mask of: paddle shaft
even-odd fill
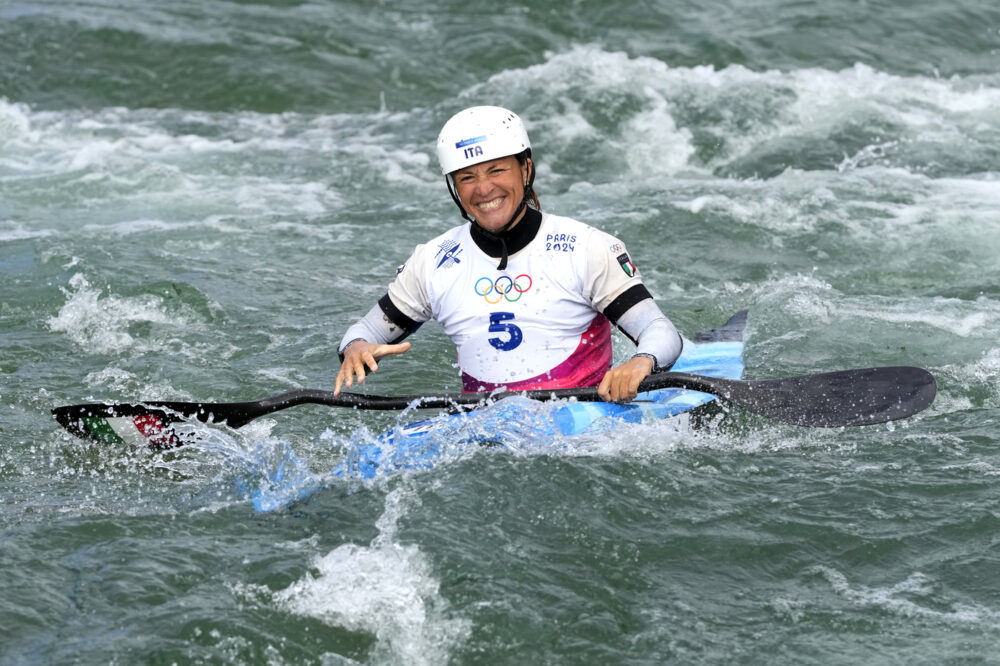
[[[775,420],[811,427],[832,427],[874,424],[907,417],[924,409],[932,403],[936,390],[934,377],[924,369],[911,367],[882,367],[764,380],[737,380],[674,372],[665,372],[649,376],[639,385],[640,392],[666,388],[680,388],[710,393],[747,410]],[[154,413],[167,423],[192,418],[207,422],[225,423],[236,429],[257,418],[301,404],[314,404],[370,410],[399,410],[411,407],[442,408],[481,407],[494,400],[516,395],[542,401],[572,398],[583,401],[601,401],[595,387],[496,393],[457,393],[434,396],[421,395],[385,396],[344,393],[335,397],[331,391],[302,389],[255,401],[236,403],[148,402],[110,405],[93,404],[59,407],[52,411],[61,424],[75,434],[80,434],[79,420],[97,417],[138,417]]]

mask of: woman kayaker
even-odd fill
[[[533,187],[535,172],[528,135],[520,118],[508,109],[481,105],[460,111],[445,124],[438,137],[437,154],[450,194],[467,222],[416,248],[378,303],[345,333],[339,351],[342,364],[336,379],[335,394],[378,369],[378,359],[410,350],[410,343],[401,341],[431,317],[437,320],[456,344],[464,391],[519,390],[595,386],[604,400],[625,401],[635,397],[640,382],[653,371],[668,369],[682,352],[682,339],[646,289],[622,241],[576,220],[541,212]],[[637,344],[637,354],[612,369],[611,322]]]

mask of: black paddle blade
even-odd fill
[[[175,431],[173,426],[185,420],[182,414],[149,406],[126,404],[113,405],[95,404],[61,406],[51,411],[60,425],[76,437],[104,444],[118,444],[127,443],[156,450],[164,450],[188,444],[186,437]]]
[[[871,425],[909,417],[929,407],[936,396],[936,384],[933,376],[925,369],[913,367],[880,367],[833,372],[782,379],[749,381],[732,381],[704,378],[710,391],[754,413],[777,420],[808,427],[834,427]]]
[[[63,406],[51,410],[56,419],[68,432],[82,439],[107,444],[125,443],[160,450],[178,447],[198,439],[189,429],[177,429],[177,425],[193,419],[207,423],[224,423],[233,428],[240,428],[256,418],[293,406],[306,403],[327,404],[331,406],[355,406],[356,400],[348,394],[334,398],[330,392],[311,389],[302,389],[259,400],[238,403],[174,402],[151,401],[135,403],[103,404],[98,403]]]

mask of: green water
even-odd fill
[[[663,664],[1000,663],[1000,453],[1000,10],[991,2],[730,2],[560,3],[32,2],[0,2],[0,664]],[[773,377],[874,365],[919,365],[934,372],[940,393],[929,411],[894,425],[816,431],[773,423],[734,409],[700,431],[668,423],[627,426],[612,434],[446,456],[434,470],[397,474],[369,484],[338,482],[287,510],[258,515],[233,482],[288,445],[319,474],[400,416],[297,406],[235,431],[211,431],[197,447],[163,455],[83,443],[59,431],[49,409],[99,399],[249,400],[300,387],[331,387],[340,336],[381,294],[412,247],[461,222],[436,169],[432,146],[441,125],[455,110],[481,103],[506,105],[524,117],[533,140],[542,209],[581,219],[621,237],[661,306],[689,337],[747,307],[746,377]],[[426,325],[408,355],[386,361],[367,389],[388,394],[459,391],[453,348],[436,324]],[[629,355],[629,342],[618,336],[616,357]]]

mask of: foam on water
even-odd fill
[[[944,331],[958,337],[989,339],[1000,324],[1000,302],[982,295],[972,300],[937,296],[915,297],[911,295],[898,297],[851,294],[836,288],[829,282],[814,275],[790,274],[755,283],[728,283],[717,288],[705,288],[710,294],[736,294],[762,306],[774,307],[805,321],[794,330],[800,330],[812,323],[827,324],[834,320],[855,319],[866,319],[892,324],[918,324]]]
[[[76,172],[118,165],[140,167],[144,163],[176,164],[186,168],[197,167],[196,158],[221,158],[256,153],[268,158],[276,158],[288,168],[295,167],[286,159],[289,153],[307,157],[306,164],[317,154],[328,152],[347,154],[356,153],[362,158],[373,157],[364,154],[366,148],[374,149],[379,162],[416,167],[427,166],[428,150],[415,155],[381,132],[413,120],[405,115],[307,115],[290,113],[271,115],[249,112],[211,113],[172,109],[131,109],[118,107],[89,111],[35,111],[23,104],[12,104],[0,98],[0,112],[8,166],[36,174]],[[242,166],[223,160],[221,166]],[[122,171],[123,180],[132,173]]]
[[[65,207],[73,208],[69,220],[86,215],[88,224],[133,223],[135,218],[122,215],[148,215],[155,210],[164,225],[188,224],[223,214],[237,214],[243,219],[280,214],[311,220],[342,208],[344,182],[321,173],[333,158],[353,152],[386,163],[397,179],[404,180],[399,170],[414,171],[408,152],[400,148],[388,154],[381,145],[367,151],[365,138],[353,130],[364,125],[368,118],[273,116],[257,114],[200,114],[176,110],[134,110],[116,108],[93,111],[38,111],[0,101],[0,118],[7,118],[0,162],[0,184],[6,185],[14,219],[37,216],[41,206],[49,209],[48,224],[68,215],[53,213]],[[289,162],[289,154],[300,156]],[[420,154],[416,163],[427,160]]]
[[[852,585],[847,575],[831,567],[818,565],[808,573],[825,578],[835,592],[851,603],[863,608],[877,608],[891,615],[909,618],[919,618],[946,623],[969,624],[979,624],[994,630],[1000,629],[1000,610],[978,605],[972,605],[948,600],[945,593],[931,577],[919,572],[915,572],[899,583],[883,587],[869,587],[862,585]]]
[[[889,303],[873,302],[869,299],[861,306],[834,307],[830,314],[871,319],[892,324],[921,324],[945,331],[959,337],[990,337],[1000,319],[1000,305],[983,298],[970,302],[956,299],[934,298],[922,303],[909,300],[905,303]]]
[[[314,560],[315,573],[310,573],[284,590],[273,594],[273,601],[290,613],[316,618],[330,625],[375,635],[376,644],[372,658],[376,663],[438,664],[446,662],[450,653],[467,637],[471,626],[467,620],[450,615],[447,601],[442,597],[431,565],[417,546],[398,543],[398,523],[407,511],[419,505],[419,497],[402,485],[388,493],[384,512],[376,523],[379,533],[368,546],[345,544]]]
[[[790,237],[813,232],[821,225],[835,223],[845,229],[844,243],[878,243],[900,245],[929,237],[951,244],[966,242],[969,236],[977,232],[977,239],[992,246],[996,244],[997,235],[980,233],[984,227],[997,223],[996,209],[1000,204],[1000,188],[994,175],[935,179],[901,169],[890,169],[874,166],[833,176],[828,172],[805,171],[790,169],[769,180],[724,180],[711,182],[711,194],[704,194],[706,182],[699,180],[676,179],[666,184],[675,194],[678,207],[697,215],[715,213],[739,223],[781,233]],[[687,192],[700,192],[688,198]]]
[[[33,229],[28,227],[22,223],[13,221],[0,221],[0,242],[4,243],[25,240],[45,238],[53,235],[55,232],[50,229]]]
[[[661,177],[693,170],[706,175],[719,168],[729,168],[756,153],[779,148],[782,142],[794,137],[798,145],[840,136],[843,148],[829,168],[853,154],[850,167],[886,164],[918,169],[930,166],[924,156],[928,147],[941,155],[953,154],[956,139],[965,147],[988,156],[1000,128],[990,110],[1000,104],[1000,79],[989,77],[939,79],[887,74],[862,64],[840,71],[816,69],[754,71],[737,64],[718,70],[709,66],[675,67],[656,59],[606,51],[596,46],[578,46],[526,69],[501,72],[466,92],[466,98],[477,99],[496,89],[510,90],[508,104],[522,110],[545,149],[539,154],[548,155],[583,139],[602,155],[622,151],[635,177]],[[531,124],[532,116],[544,118]]]
[[[68,289],[64,291],[67,300],[56,316],[50,318],[48,325],[52,331],[66,334],[75,344],[91,353],[120,353],[126,350],[140,351],[163,350],[169,343],[169,339],[137,339],[128,330],[130,325],[140,322],[162,326],[165,331],[175,330],[179,332],[196,321],[195,313],[169,310],[160,297],[153,295],[126,297],[111,295],[101,298],[101,290],[92,287],[82,273],[76,273],[70,280]]]
[[[1000,347],[992,347],[984,352],[980,358],[970,362],[947,365],[941,370],[948,378],[954,380],[958,386],[975,397],[975,405],[983,407],[1000,408]]]
[[[29,117],[30,109],[27,104],[12,103],[0,96],[0,147],[13,139],[28,135],[31,129]]]
[[[891,75],[860,65],[838,72],[814,69],[757,72],[735,65],[719,70],[709,67],[675,67],[658,60],[582,45],[527,68],[504,71],[464,93],[466,104],[508,89],[503,102],[521,111],[535,140],[540,172],[550,180],[548,186],[591,180],[621,182],[620,165],[638,182],[662,182],[664,176],[713,177],[757,162],[762,169],[776,150],[783,168],[849,172],[875,167],[900,169],[916,174],[952,169],[946,180],[923,180],[947,198],[934,208],[945,210],[978,186],[977,199],[996,201],[995,179],[972,178],[960,162],[971,152],[1000,169],[994,155],[1000,124],[988,111],[1000,103],[1000,82],[989,77],[940,79]],[[303,215],[323,215],[344,205],[339,180],[317,181],[308,167],[331,167],[336,173],[350,163],[356,179],[363,182],[374,176],[440,199],[440,186],[432,155],[435,128],[451,110],[416,109],[395,113],[321,115],[193,112],[179,110],[110,108],[93,111],[39,111],[0,99],[0,178],[37,178],[44,175],[67,174],[98,198],[124,195],[236,199],[237,208],[247,211],[293,210]],[[736,215],[791,220],[766,201],[737,201]],[[745,190],[761,189],[751,181],[723,179],[727,186]],[[689,204],[694,211],[717,202],[716,195],[704,195]],[[603,159],[584,158],[588,174],[574,166],[586,152]],[[827,163],[811,163],[803,154],[818,153]],[[800,148],[812,140],[828,142],[814,150]],[[781,146],[793,138],[799,154]],[[288,162],[291,153],[302,168]]]
[[[100,389],[108,394],[127,395],[142,395],[146,399],[159,399],[186,400],[192,397],[167,382],[159,381],[150,382],[133,372],[113,366],[108,366],[99,371],[88,373],[83,379],[83,384],[93,389]]]

